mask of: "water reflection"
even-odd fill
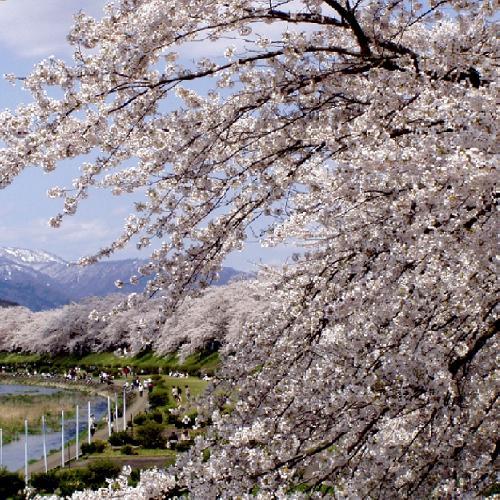
[[[0,384],[0,396],[9,395],[48,395],[57,393],[62,391],[61,389],[56,387],[50,387],[29,385],[13,384]]]

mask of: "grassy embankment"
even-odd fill
[[[64,371],[76,366],[89,370],[104,369],[115,370],[128,365],[137,372],[156,373],[160,370],[164,373],[171,371],[180,371],[194,375],[207,374],[212,375],[219,364],[219,356],[217,352],[209,353],[194,353],[181,362],[177,354],[171,354],[164,356],[157,355],[150,351],[146,351],[132,357],[121,357],[111,353],[93,353],[81,356],[73,354],[61,354],[54,356],[43,354],[16,353],[0,352],[0,366],[5,366],[9,370],[19,370],[27,367],[41,372],[58,371]]]
[[[207,382],[192,376],[181,378],[167,376],[153,375],[154,390],[147,395],[150,407],[148,412],[130,416],[128,432],[115,432],[107,443],[103,441],[97,449],[86,455],[86,460],[91,462],[103,458],[114,460],[118,463],[128,463],[134,466],[138,460],[163,458],[162,465],[169,465],[175,462],[177,454],[181,453],[191,446],[196,435],[203,433],[204,429],[193,429],[197,412],[196,398],[206,389]],[[179,442],[175,448],[166,449],[167,438],[173,431],[178,437],[182,431],[189,435],[187,441]],[[174,386],[181,389],[181,401],[176,401],[171,393]],[[190,416],[189,423],[181,421],[186,414]],[[174,408],[181,412],[170,413]],[[186,394],[189,387],[189,398]]]

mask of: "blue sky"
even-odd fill
[[[68,163],[54,173],[46,175],[38,168],[27,169],[12,184],[0,192],[0,246],[12,246],[46,250],[69,260],[75,260],[80,256],[93,253],[119,233],[123,219],[130,211],[128,201],[122,197],[116,198],[104,193],[98,193],[83,204],[76,216],[68,218],[60,229],[55,230],[48,227],[47,220],[60,210],[61,200],[49,200],[45,193],[50,186],[68,184],[75,175],[77,165]],[[12,73],[21,76],[27,74],[39,60],[52,55],[63,58],[71,58],[71,52],[65,38],[72,23],[72,15],[80,9],[98,17],[104,2],[100,0],[7,0],[0,2],[0,74]],[[245,250],[229,256],[226,264],[239,269],[250,270],[259,262],[278,263],[291,253],[292,249],[261,249],[258,242],[251,242]],[[15,109],[19,104],[29,101],[29,95],[19,87],[13,88],[6,80],[0,79],[0,109]],[[114,258],[147,256],[147,252],[139,252],[132,247],[118,254]]]

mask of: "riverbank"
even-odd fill
[[[24,425],[27,421],[29,434],[42,434],[42,416],[45,420],[45,424],[48,431],[54,430],[60,426],[61,410],[67,418],[72,418],[75,414],[75,409],[77,405],[83,406],[89,397],[95,397],[79,391],[34,385],[11,383],[4,384],[0,382],[0,429],[2,429],[2,444],[6,445],[19,439],[25,432]]]
[[[78,449],[78,460],[77,455],[76,441],[71,440],[64,449],[64,456],[62,450],[56,452],[49,455],[47,459],[47,467],[49,470],[61,466],[64,457],[64,465],[69,465],[74,464],[75,467],[83,467],[85,464],[80,463],[84,455]],[[129,394],[127,394],[128,411],[128,415],[132,416],[145,411],[149,402],[146,397],[136,397],[132,400],[128,400]],[[107,425],[97,429],[95,433],[91,438],[91,442],[102,441],[106,441],[109,437]],[[43,458],[34,463],[30,464],[28,468],[29,475],[45,471],[45,464]],[[87,442],[87,438],[83,438],[80,443]]]
[[[138,378],[143,384],[148,381],[148,390],[142,391],[128,389],[127,394],[135,394],[135,400],[127,399],[126,421],[123,417],[119,403],[118,419],[113,420],[113,432],[110,437],[106,418],[107,412],[107,397],[103,402],[102,408],[92,407],[97,425],[95,431],[89,436],[86,425],[88,412],[80,407],[80,425],[76,426],[76,420],[65,419],[64,445],[63,450],[59,448],[63,437],[60,431],[56,432],[47,447],[48,454],[46,463],[39,448],[36,452],[36,460],[30,460],[28,467],[29,482],[40,494],[50,494],[57,490],[65,491],[69,494],[76,489],[101,486],[92,481],[97,471],[106,471],[102,479],[115,477],[110,468],[119,471],[124,464],[133,468],[133,477],[138,478],[140,469],[156,466],[162,468],[168,467],[175,462],[177,457],[192,446],[196,437],[205,432],[205,428],[197,423],[197,397],[203,393],[208,384],[207,380],[177,372],[164,375],[142,375]],[[39,376],[22,376],[5,375],[0,378],[14,384],[25,381],[34,386],[76,390],[81,386],[86,392],[113,391],[114,387],[103,383],[101,387],[89,387],[78,380],[45,379]],[[20,440],[17,452],[20,457],[24,458],[24,441]],[[30,435],[27,443],[31,458],[33,454],[34,441]],[[15,468],[19,477],[25,476],[21,461]],[[122,388],[125,381],[123,377],[116,383]],[[114,417],[114,397],[111,401],[111,410]],[[75,437],[79,434],[78,453]]]
[[[24,468],[26,452],[28,461],[38,462],[46,453],[50,455],[61,448],[61,443],[74,440],[77,433],[81,436],[86,436],[87,432],[89,414],[95,423],[104,422],[107,412],[107,398],[97,390],[78,391],[78,386],[41,380],[32,378],[27,385],[21,378],[7,377],[0,377],[0,427],[2,431],[2,465],[12,472]],[[64,435],[61,434],[62,422],[62,411],[64,411]],[[79,418],[77,423],[77,406]],[[25,429],[25,420],[28,425]],[[45,419],[45,427],[42,426]]]
[[[158,355],[151,351],[144,351],[133,356],[116,354],[111,352],[93,353],[83,355],[69,354],[59,354],[53,355],[45,354],[0,352],[0,367],[3,372],[25,372],[52,373],[56,372],[61,373],[68,371],[76,366],[91,373],[102,370],[112,374],[122,373],[123,368],[127,367],[136,374],[151,373],[167,373],[171,371],[178,371],[196,376],[213,375],[219,364],[219,356],[217,352],[198,352],[191,355],[182,360],[176,353],[165,355]]]
[[[48,378],[37,375],[22,375],[10,373],[0,373],[0,383],[13,385],[17,384],[22,385],[41,386],[46,387],[57,388],[63,390],[73,390],[89,394],[103,397],[112,396],[117,392],[121,393],[123,386],[118,384],[101,384],[96,381],[87,382],[82,380],[71,380],[59,375]]]
[[[120,467],[127,465],[139,469],[155,466],[167,467],[174,462],[179,453],[183,453],[193,444],[195,437],[205,431],[196,424],[197,409],[195,399],[204,391],[219,363],[219,353],[198,353],[180,362],[178,355],[159,357],[150,352],[131,357],[108,352],[83,356],[54,357],[17,353],[0,353],[0,384],[35,386],[61,390],[77,391],[88,396],[104,398],[102,408],[92,404],[92,418],[97,425],[90,439],[93,446],[87,446],[88,440],[87,424],[88,420],[87,402],[79,402],[79,427],[76,422],[74,409],[64,407],[65,421],[64,439],[60,429],[53,427],[55,432],[47,433],[47,463],[48,475],[44,473],[46,466],[41,445],[41,435],[36,436],[36,422],[29,426],[28,446],[29,452],[28,477],[37,484],[55,477],[71,479],[73,472],[85,476],[88,468],[100,467],[103,460]],[[22,459],[12,470],[17,470],[20,476],[24,476],[24,433],[19,433],[20,438],[16,443],[15,460]],[[110,395],[111,413],[115,418],[115,408],[119,417],[112,422],[114,434],[108,442],[107,401]],[[126,423],[123,418],[122,396],[125,389],[127,394]],[[43,493],[50,493],[50,489],[37,485]],[[60,407],[55,414],[60,426]],[[79,453],[76,444],[76,434],[79,435]],[[19,415],[23,423],[26,415]],[[61,450],[61,439],[66,443]]]
[[[41,416],[45,415],[47,429],[58,427],[61,413],[64,409],[66,417],[70,419],[75,416],[76,405],[79,404],[81,411],[85,411],[87,404],[87,398],[101,397],[106,399],[111,396],[113,402],[117,399],[121,407],[123,396],[123,385],[121,380],[110,384],[100,383],[96,381],[88,382],[81,380],[72,380],[59,376],[48,378],[37,375],[23,376],[15,374],[0,373],[0,384],[4,385],[42,387],[64,391],[71,391],[74,395],[70,397],[62,397],[60,401],[38,401],[34,408],[30,406],[29,398],[36,396],[28,396],[28,401],[23,401],[23,395],[16,396],[8,395],[0,399],[0,427],[3,432],[2,438],[4,446],[18,440],[24,433],[24,419],[28,420],[29,434],[37,435],[41,433]],[[127,390],[127,403],[132,404],[137,398],[137,394],[133,391]],[[81,399],[74,394],[82,393]]]

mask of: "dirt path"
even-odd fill
[[[139,413],[145,411],[148,404],[148,398],[146,393],[141,397],[136,393],[133,401],[127,409],[127,420],[129,420]],[[64,455],[64,460],[65,466],[73,466],[78,465],[81,460],[81,452],[79,461],[75,461],[76,453],[76,442],[65,446]],[[47,466],[48,470],[62,466],[62,453],[59,451],[47,457]],[[29,466],[29,474],[46,471],[43,458]],[[108,440],[108,427],[106,426],[97,430],[91,440]],[[123,430],[123,419],[119,418],[117,423],[118,425],[118,430]],[[81,438],[80,444],[87,441],[87,435]],[[116,390],[120,391],[121,387],[116,386]],[[25,473],[24,469],[19,472]]]

